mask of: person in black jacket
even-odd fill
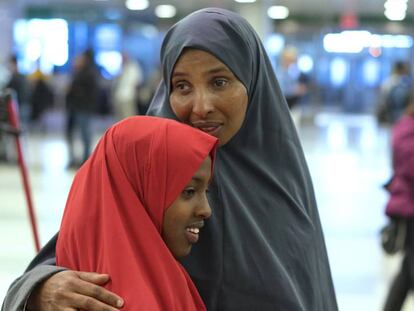
[[[74,74],[68,91],[66,97],[67,119],[66,130],[66,134],[69,150],[69,167],[76,168],[88,158],[91,150],[91,142],[92,138],[91,125],[91,118],[96,108],[99,89],[99,77],[97,68],[94,61],[94,54],[92,50],[88,49],[75,60],[74,69]],[[83,156],[80,162],[75,159],[74,150],[74,133],[77,128],[80,130],[83,147]]]

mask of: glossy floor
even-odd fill
[[[387,195],[380,186],[386,181],[390,174],[389,145],[389,133],[387,129],[378,127],[373,118],[365,115],[348,115],[332,113],[320,113],[310,122],[304,122],[299,131],[314,183],[321,219],[324,229],[339,306],[342,311],[380,311],[391,278],[398,269],[401,258],[384,256],[379,245],[378,232],[387,219],[382,214]],[[22,138],[39,229],[41,244],[45,244],[58,229],[66,198],[75,171],[66,169],[67,159],[67,150],[63,136],[59,134],[38,134],[27,134]],[[30,260],[35,254],[21,179],[17,165],[0,165],[0,301],[14,278],[20,275]],[[414,304],[411,298],[405,303],[404,311],[414,310]]]

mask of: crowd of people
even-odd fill
[[[123,56],[122,66],[118,75],[109,81],[104,79],[100,69],[95,62],[95,54],[91,48],[74,57],[68,78],[63,87],[58,85],[60,81],[53,75],[47,75],[41,71],[40,66],[32,73],[28,75],[23,74],[19,68],[18,57],[14,55],[10,57],[8,67],[10,76],[1,89],[14,89],[16,96],[22,128],[26,130],[41,132],[47,131],[45,116],[51,111],[59,110],[65,114],[64,130],[68,147],[68,168],[78,168],[90,155],[93,136],[91,121],[98,115],[110,115],[115,122],[132,115],[145,114],[150,102],[150,98],[155,91],[157,85],[152,77],[154,73],[145,77],[139,63],[135,61],[125,52]],[[74,151],[74,144],[76,132],[79,132],[83,150],[81,158],[77,157]],[[7,143],[0,139],[0,160],[7,161],[9,156],[5,153]]]

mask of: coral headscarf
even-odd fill
[[[179,195],[209,153],[213,158],[217,139],[193,128],[175,121],[152,117],[131,117],[114,125],[103,136],[89,160],[80,169],[74,179],[66,205],[56,249],[58,265],[77,270],[107,273],[112,277],[106,287],[125,299],[124,310],[206,310],[196,289],[186,272],[173,256],[162,239],[161,234],[164,212]]]

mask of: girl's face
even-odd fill
[[[239,131],[245,118],[248,101],[247,91],[245,87],[236,77],[228,67],[214,56],[204,51],[193,49],[189,49],[184,51],[175,65],[172,76],[171,85],[170,103],[173,111],[179,120],[203,131],[219,139],[219,145],[224,145]]]
[[[211,176],[211,159],[209,155],[203,162],[179,196],[165,212],[163,221],[162,236],[167,246],[173,254],[175,258],[179,258],[188,255],[191,250],[192,245],[198,241],[200,229],[204,226],[204,219],[211,217],[211,209],[207,199],[206,192]]]

